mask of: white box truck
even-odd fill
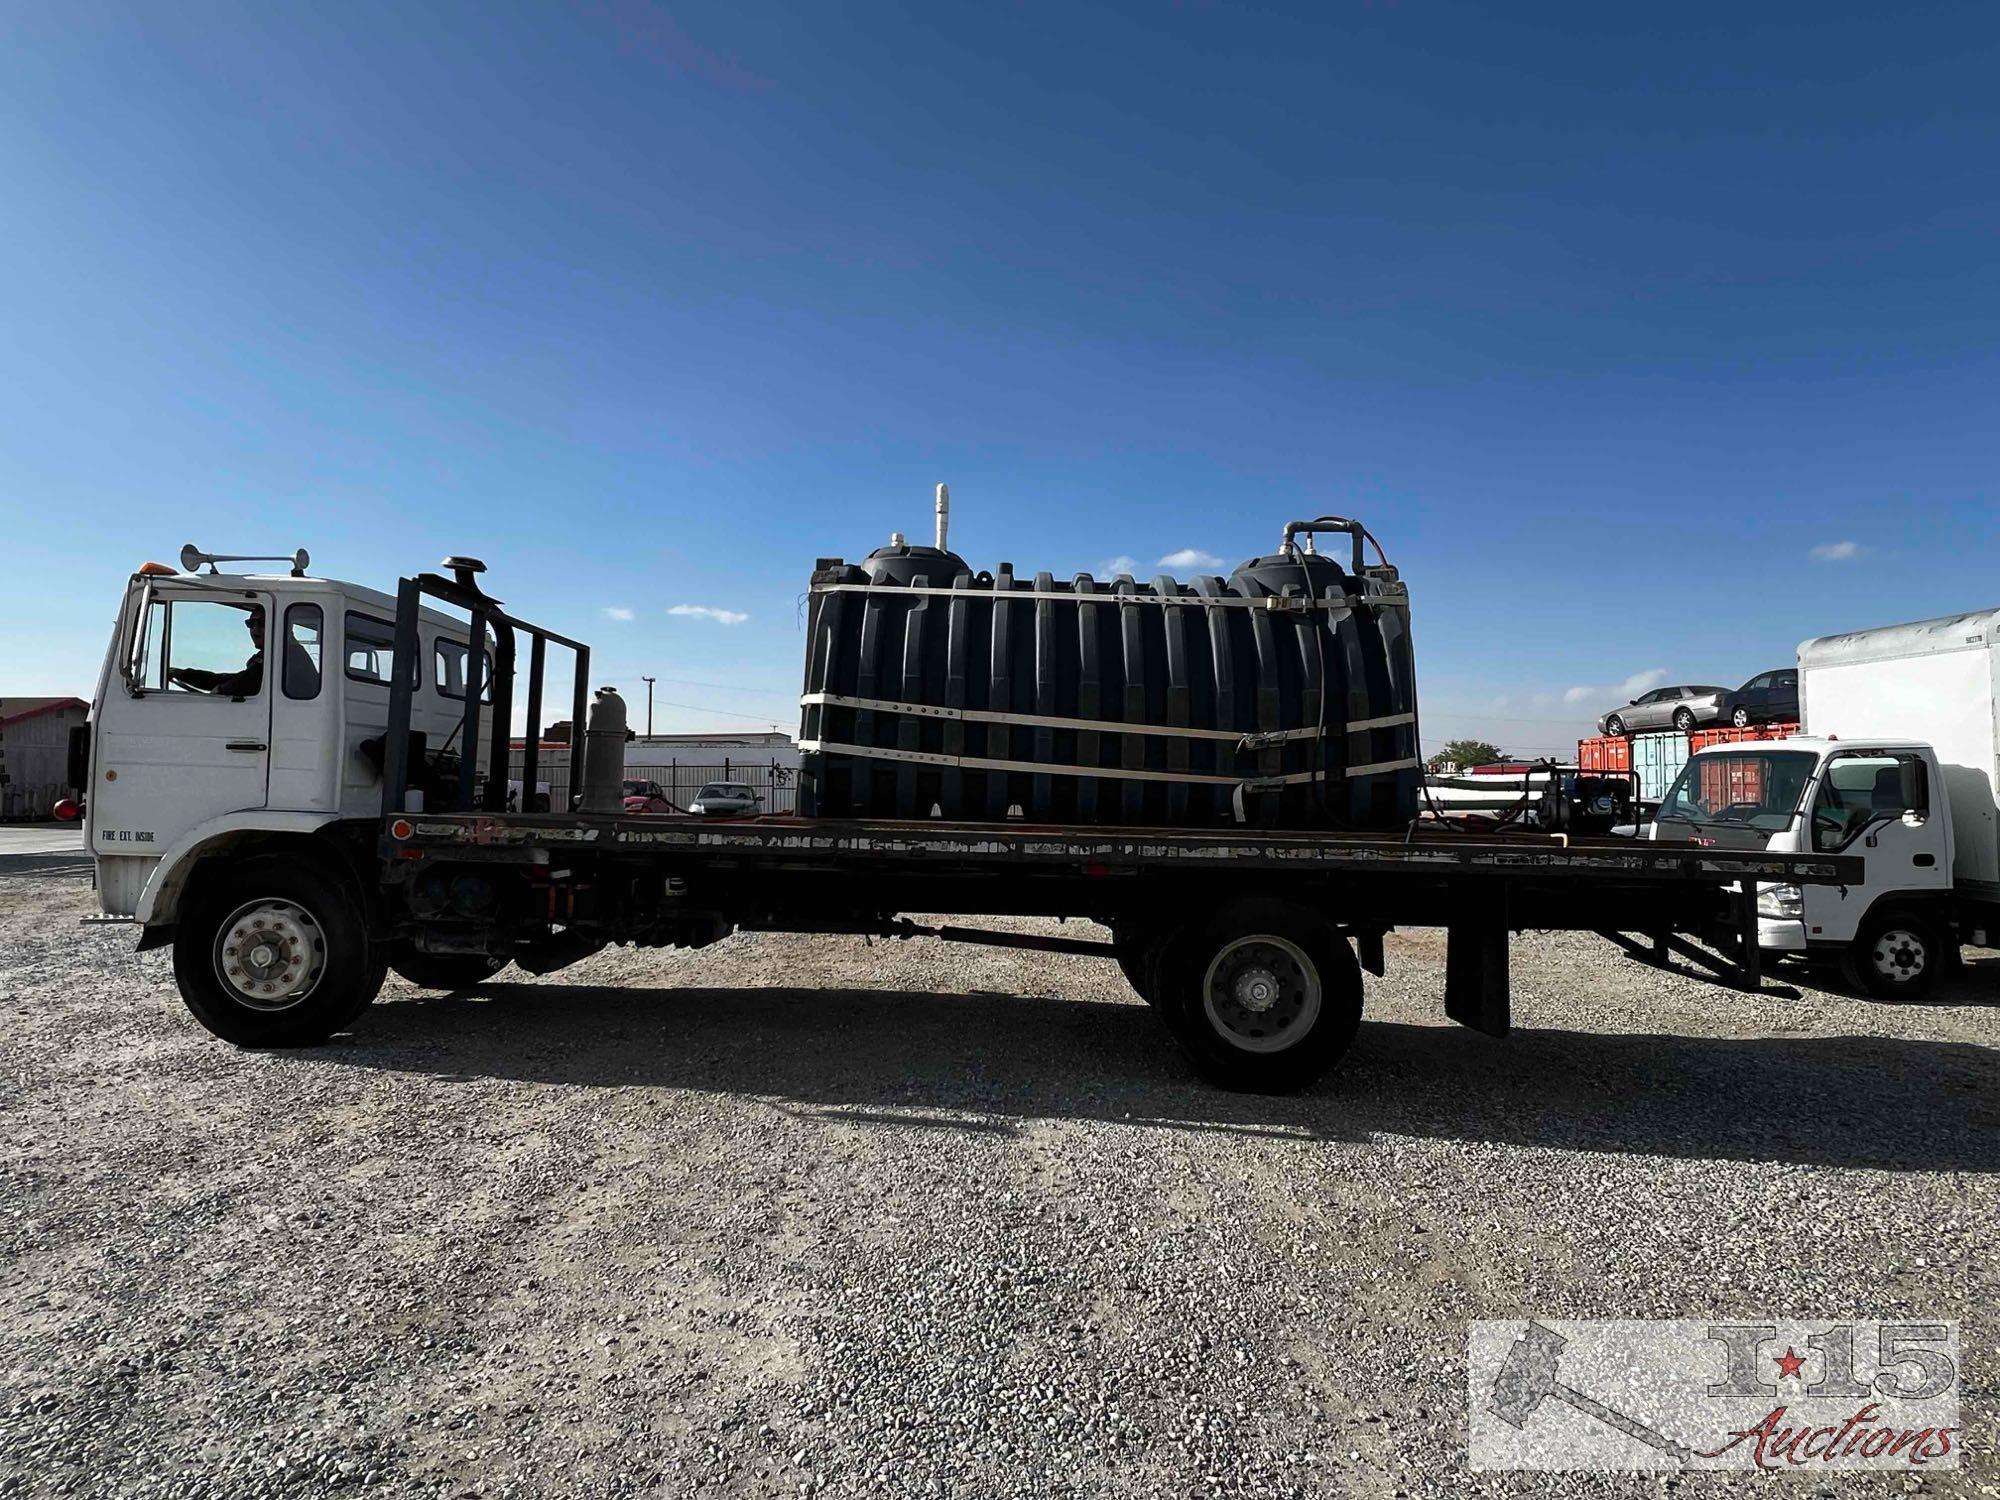
[[[1986,947],[2000,920],[2000,611],[1988,610],[1810,639],[1797,648],[1804,735],[1779,741],[1728,743],[1705,748],[1693,756],[1662,804],[1657,837],[1710,839],[1716,846],[1865,855],[1866,881],[1856,887],[1765,885],[1759,887],[1760,944],[1766,951],[1838,958],[1852,981],[1880,996],[1914,998],[1956,961],[1961,942]]]

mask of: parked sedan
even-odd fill
[[[1680,685],[1655,689],[1600,717],[1598,724],[1601,733],[1615,736],[1650,730],[1673,728],[1685,732],[1706,723],[1715,723],[1723,717],[1722,702],[1729,690],[1710,685]]]
[[[658,782],[649,779],[627,779],[623,781],[622,795],[624,812],[642,814],[675,813],[681,811],[667,796]]]
[[[725,815],[757,812],[761,806],[761,798],[755,789],[745,784],[721,782],[712,782],[704,785],[689,805],[689,812],[701,815]]]
[[[1798,673],[1795,667],[1760,673],[1734,692],[1725,695],[1721,706],[1723,717],[1736,728],[1747,728],[1754,724],[1799,721]]]

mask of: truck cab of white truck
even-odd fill
[[[219,572],[220,561],[188,548],[179,570],[148,562],[129,579],[97,687],[87,759],[85,839],[96,862],[101,910],[152,929],[171,925],[188,876],[203,860],[263,840],[322,837],[338,824],[376,819],[382,807],[381,741],[389,719],[396,600],[373,589],[307,576],[303,551],[289,572],[259,574]],[[412,683],[411,725],[435,749],[452,748],[466,709],[467,622],[425,609],[418,671]],[[490,699],[490,671],[481,673],[482,700]]]
[[[1852,982],[1883,998],[1913,998],[1927,991],[1956,960],[1962,942],[1985,947],[2000,928],[2000,730],[2000,612],[1985,611],[1807,640],[1798,651],[1805,735],[1781,740],[1717,744],[1695,752],[1661,804],[1654,835],[1664,839],[1696,839],[1718,847],[1763,847],[1775,852],[1857,853],[1865,856],[1866,880],[1856,886],[1759,886],[1760,945],[1767,951],[1837,959]]]

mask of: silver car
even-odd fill
[[[703,786],[689,805],[688,812],[699,815],[724,815],[754,813],[761,808],[761,797],[755,789],[743,783],[710,782]]]
[[[1722,702],[1729,690],[1711,685],[1682,685],[1657,688],[1640,695],[1627,704],[1606,713],[1598,719],[1601,734],[1617,736],[1644,731],[1673,728],[1685,732],[1701,725],[1718,722],[1723,716]]]

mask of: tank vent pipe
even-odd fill
[[[935,512],[935,546],[940,551],[946,551],[950,501],[948,485],[940,482],[936,487]]]

